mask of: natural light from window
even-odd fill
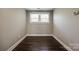
[[[42,23],[43,22],[48,23],[49,21],[49,13],[30,13],[30,22],[41,22]]]

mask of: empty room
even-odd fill
[[[0,8],[0,51],[79,51],[79,25],[78,27],[79,23],[79,8]]]

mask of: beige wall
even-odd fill
[[[50,13],[50,16],[49,23],[30,23],[30,18],[29,20],[30,16],[29,18],[30,14],[30,12],[27,12],[27,34],[52,34],[53,25],[51,24],[53,23],[52,20],[53,22],[52,17],[53,12],[52,11],[48,13]]]
[[[4,8],[6,9],[0,9],[0,50],[6,50],[10,47],[21,38],[26,34],[26,15],[24,14],[26,14],[24,9],[8,9]]]
[[[67,8],[63,9],[65,8],[58,8],[54,10],[54,14],[53,18],[54,16],[53,23],[53,34],[55,35],[66,44],[74,50],[79,50],[79,15],[75,16],[73,13],[73,11],[78,10],[79,12],[79,9],[75,9],[71,8],[73,9],[69,8],[71,9]]]

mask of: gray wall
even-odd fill
[[[78,10],[79,12],[79,9],[69,8],[71,9],[67,8],[63,9],[65,8],[58,8],[54,10],[54,14],[53,18],[54,16],[53,23],[53,34],[56,36],[66,44],[74,50],[79,50],[79,15],[75,16],[73,13],[73,11]]]
[[[27,34],[52,34],[53,27],[52,23],[53,23],[52,17],[53,13],[52,11],[48,12],[50,13],[50,16],[49,23],[30,23],[30,19],[29,15],[30,17],[30,12],[31,12],[33,11],[28,11],[27,14]]]
[[[21,38],[26,34],[26,14],[24,9],[5,9],[7,8],[3,9],[1,7],[0,12],[0,50],[6,50],[10,47]]]

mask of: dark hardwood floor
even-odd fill
[[[57,41],[55,40],[57,39],[55,39],[51,36],[29,36],[25,38],[13,51],[68,51]]]

